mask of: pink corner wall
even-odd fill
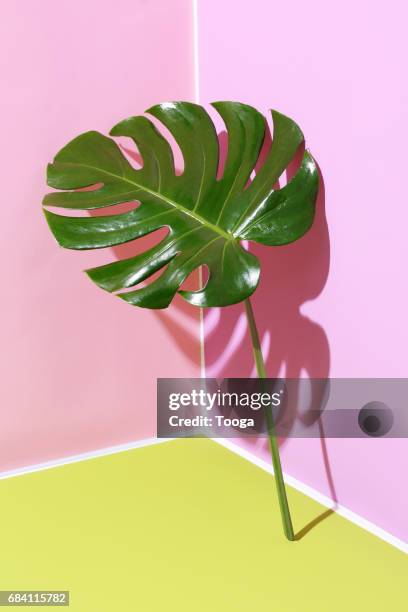
[[[408,342],[407,237],[408,210],[405,197],[406,145],[408,134],[408,86],[406,76],[406,3],[402,0],[329,3],[322,0],[273,2],[266,0],[249,2],[198,0],[200,102],[229,99],[247,102],[266,112],[271,106],[295,118],[304,130],[310,150],[317,159],[324,178],[314,230],[295,245],[273,249],[255,249],[263,264],[262,282],[253,302],[260,324],[270,375],[353,377],[404,377],[408,376],[407,350]],[[408,542],[408,492],[406,486],[408,459],[406,440],[330,440],[323,446],[319,440],[290,440],[281,446],[285,471]],[[206,355],[207,375],[250,376],[253,369],[241,305],[227,310],[206,312]],[[248,447],[255,453],[267,457],[266,445],[261,441]]]
[[[1,165],[3,171],[2,308],[0,471],[155,435],[155,381],[158,376],[198,376],[198,312],[178,301],[166,313],[134,309],[99,290],[80,271],[111,259],[119,253],[77,253],[58,250],[38,210],[44,190],[44,168],[58,148],[79,132],[93,128],[105,132],[121,118],[138,113],[159,100],[194,99],[192,4],[191,0],[118,0],[114,3],[43,0],[40,4],[4,2],[1,9],[1,36],[3,143]],[[251,3],[198,0],[199,82],[201,103],[217,99],[238,99],[265,111],[272,106],[297,119],[323,172],[325,189],[320,194],[317,219],[312,231],[295,246],[257,250],[263,265],[262,283],[254,301],[271,375],[407,377],[406,348],[408,344],[406,266],[408,247],[405,237],[408,214],[404,199],[405,143],[407,136],[407,108],[405,10],[403,1],[353,3],[349,0],[335,6],[322,0],[277,2],[255,0]],[[406,441],[328,440],[325,446],[314,440],[291,440],[282,446],[284,470],[406,541],[408,500],[403,483],[408,464]],[[207,375],[250,375],[253,369],[240,306],[205,313]],[[249,447],[254,453],[268,457],[263,441]]]
[[[79,133],[93,128],[106,133],[119,119],[142,112],[156,101],[193,98],[192,9],[190,0],[118,0],[114,2],[58,0],[36,2],[3,2],[1,7],[0,60],[2,64],[2,146],[1,150],[3,227],[1,244],[2,278],[1,356],[0,471],[155,435],[155,384],[157,376],[189,376],[198,374],[199,347],[194,334],[198,327],[198,314],[176,305],[170,314],[135,309],[100,290],[85,277],[82,269],[114,259],[114,253],[80,253],[58,249],[42,217],[40,203],[45,190],[45,166],[62,145]],[[183,343],[173,341],[182,325],[188,333]]]

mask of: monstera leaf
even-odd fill
[[[301,237],[312,224],[318,184],[318,173],[313,159],[307,151],[294,178],[281,189],[274,189],[275,184],[303,141],[303,134],[295,122],[273,110],[273,144],[251,183],[249,180],[258,160],[266,129],[265,118],[251,106],[233,102],[218,102],[213,104],[225,123],[228,135],[228,152],[222,177],[217,179],[219,144],[215,127],[205,109],[193,103],[177,102],[157,105],[146,111],[167,127],[180,147],[184,160],[184,172],[176,176],[171,146],[146,116],[130,117],[111,129],[111,136],[124,136],[133,139],[143,159],[143,167],[135,170],[114,140],[94,131],[82,134],[66,145],[48,167],[48,185],[58,190],[47,195],[43,202],[44,206],[81,210],[99,209],[125,202],[139,202],[137,207],[125,213],[82,217],[65,216],[44,210],[49,226],[61,247],[73,249],[98,249],[128,242],[164,227],[168,228],[168,234],[155,246],[130,258],[87,270],[87,274],[97,285],[134,305],[150,308],[166,308],[178,291],[187,301],[198,306],[224,306],[244,300],[254,292],[259,281],[260,266],[257,258],[241,246],[240,240],[248,240],[272,246],[287,244]],[[208,268],[208,280],[203,288],[194,292],[179,289],[189,274],[203,264]],[[160,276],[149,284],[131,291],[119,292],[137,285],[162,269]],[[92,190],[76,190],[93,186]]]

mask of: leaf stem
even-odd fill
[[[291,518],[283,476],[278,444],[275,433],[272,409],[265,409],[270,449],[276,484],[279,503],[284,532],[287,539],[291,541],[295,539]],[[244,303],[251,339],[254,358],[259,379],[267,378],[267,375],[254,314],[250,300],[247,298]]]

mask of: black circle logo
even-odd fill
[[[363,406],[360,410],[358,416],[358,421],[360,429],[368,436],[373,437],[378,437],[385,436],[392,428],[394,421],[393,412],[385,403],[378,401],[371,401]]]

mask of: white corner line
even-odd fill
[[[193,59],[194,81],[194,101],[198,104],[200,100],[199,89],[199,45],[198,8],[198,0],[192,0],[193,8]],[[199,308],[199,332],[200,354],[200,377],[205,379],[205,359],[204,328],[204,313],[203,308]],[[200,265],[199,272],[199,287],[203,287],[203,269]]]
[[[408,543],[400,539],[344,506],[335,502],[329,497],[289,475],[284,472],[284,477],[285,483],[323,505],[334,510],[334,512],[403,552],[408,555]],[[213,441],[219,444],[269,473],[274,474],[272,465],[268,462],[254,455],[237,444],[228,439],[223,438],[213,439]]]
[[[194,73],[194,94],[195,102],[199,104],[199,50],[198,33],[199,29],[198,24],[198,0],[192,0],[193,6],[193,59],[194,63],[193,67]]]
[[[66,457],[37,464],[26,466],[8,471],[0,472],[0,480],[11,478],[24,475],[70,464],[107,456],[135,449],[171,441],[173,439],[161,438],[149,438],[117,445]]]
[[[206,375],[205,356],[205,340],[204,317],[204,313],[203,308],[199,308],[199,339],[200,353],[199,357],[200,365],[200,378],[205,379]],[[202,266],[200,266],[199,271],[199,287],[203,287],[203,273]]]

